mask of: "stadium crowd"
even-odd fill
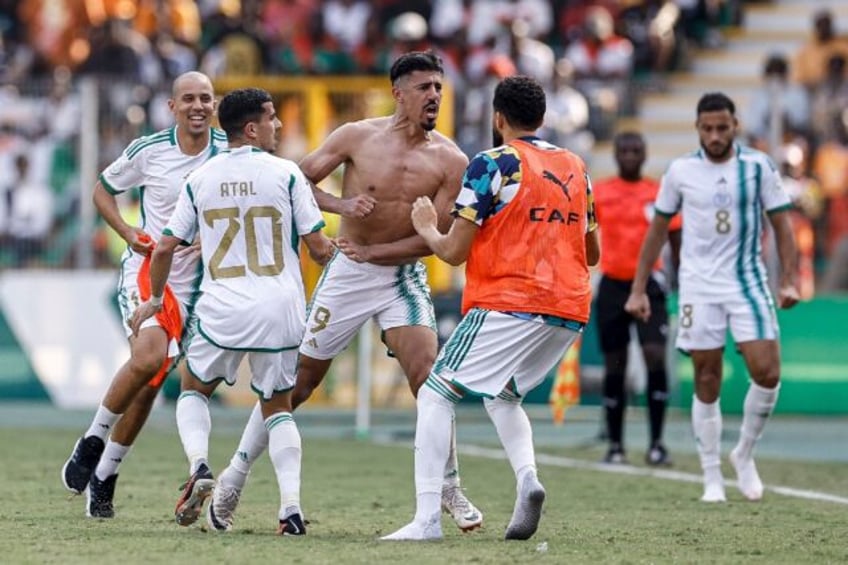
[[[455,92],[453,118],[457,143],[470,156],[490,143],[488,102],[492,86],[502,77],[518,73],[534,76],[547,90],[549,106],[543,135],[587,158],[595,142],[611,138],[618,116],[638,113],[639,92],[665,89],[667,73],[686,68],[695,49],[718,49],[723,44],[722,27],[745,25],[743,0],[207,0],[0,0],[0,252],[0,266],[72,266],[78,226],[79,78],[91,76],[108,85],[100,111],[99,168],[111,162],[131,138],[171,125],[162,100],[170,95],[166,87],[179,74],[196,68],[214,78],[237,75],[384,75],[399,52],[428,47],[435,49],[444,60],[447,76]],[[824,272],[828,290],[848,288],[840,269],[848,264],[848,140],[841,116],[846,107],[845,48],[831,20],[829,29],[816,18],[816,35],[795,58],[767,62],[762,92],[756,94],[744,123],[751,143],[765,147],[776,141],[773,105],[779,96],[787,115],[780,128],[784,172],[797,198],[799,224],[810,228],[809,268]],[[108,229],[101,230],[95,241],[101,263],[110,264]],[[794,89],[775,89],[773,78],[781,73]]]

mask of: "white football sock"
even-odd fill
[[[189,474],[193,474],[200,464],[208,461],[208,452],[209,438],[211,431],[211,420],[207,397],[201,393],[194,391],[185,391],[180,394],[176,407],[176,419],[179,435],[186,455],[190,464]]]
[[[444,481],[443,486],[455,488],[460,487],[460,479],[458,465],[458,460],[456,446],[456,422],[452,422],[451,430],[450,445],[447,462],[444,471]]]
[[[98,479],[102,481],[114,474],[116,474],[119,466],[130,450],[132,446],[125,446],[109,440],[106,444],[104,451],[96,468],[95,473]]]
[[[105,441],[109,435],[113,426],[120,418],[122,414],[115,414],[101,404],[98,408],[96,413],[88,429],[84,434],[83,437],[95,436]]]
[[[444,472],[450,449],[451,433],[455,418],[455,401],[460,397],[454,393],[441,380],[431,377],[419,391],[417,401],[417,415],[415,441],[415,480],[417,505],[414,523],[425,524],[440,513],[442,488],[444,480]]]
[[[709,404],[703,402],[693,396],[691,419],[701,465],[703,470],[720,467],[720,441],[722,430],[722,417],[719,399]]]
[[[268,445],[269,435],[262,416],[260,403],[257,401],[242,434],[238,448],[231,458],[229,466],[221,473],[219,480],[228,485],[239,489],[243,488],[252,465],[257,458],[264,452]]]
[[[502,394],[495,398],[484,400],[484,405],[496,429],[499,438],[515,473],[516,479],[520,479],[527,471],[536,471],[535,455],[532,430],[529,419],[520,402],[515,396]]]
[[[767,421],[773,411],[777,401],[779,389],[779,385],[772,389],[768,389],[751,382],[744,401],[743,417],[738,444],[734,450],[737,456],[742,459],[750,459],[756,442],[761,436]]]
[[[279,513],[279,519],[284,519],[294,513],[300,513],[301,458],[302,454],[301,437],[291,413],[285,412],[277,412],[267,418],[264,422],[269,438],[269,453],[275,472],[280,492],[281,501]]]

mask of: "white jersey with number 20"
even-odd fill
[[[196,307],[200,333],[213,344],[230,349],[272,352],[299,346],[305,323],[305,297],[298,252],[298,236],[311,233],[323,227],[323,219],[306,179],[296,164],[249,146],[223,152],[190,175],[172,216],[164,233],[190,242],[199,233],[204,267],[201,294]]]

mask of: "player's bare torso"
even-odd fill
[[[449,165],[466,159],[453,141],[433,130],[425,137],[411,139],[403,132],[392,128],[392,118],[386,117],[356,122],[358,144],[349,148],[349,158],[344,165],[342,197],[349,198],[362,194],[369,195],[378,201],[370,215],[360,219],[344,217],[341,221],[340,234],[361,245],[370,245],[395,241],[415,234],[410,218],[412,204],[418,196],[433,197],[443,186],[455,191],[461,182],[461,176],[450,172],[458,167]]]

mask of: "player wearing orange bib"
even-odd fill
[[[635,323],[647,370],[647,400],[650,430],[650,441],[645,459],[649,465],[669,465],[671,461],[662,440],[668,390],[665,354],[668,329],[668,316],[666,306],[666,288],[659,260],[655,265],[647,286],[652,315],[647,321],[637,320],[623,309],[636,271],[640,248],[653,216],[653,206],[659,187],[658,181],[641,176],[646,156],[645,141],[641,134],[634,132],[621,132],[614,139],[615,156],[619,175],[595,183],[595,202],[601,234],[601,271],[603,275],[599,285],[595,307],[599,330],[600,347],[604,357],[605,366],[603,398],[609,446],[604,461],[608,463],[625,463],[626,459],[623,438],[624,417],[627,399],[625,381],[631,325]],[[679,248],[681,220],[676,216],[669,226],[669,238],[673,248]]]
[[[539,84],[529,77],[515,76],[504,79],[496,88],[493,103],[496,148],[478,154],[469,164],[452,214],[456,217],[447,235],[438,232],[436,209],[427,197],[416,200],[411,214],[415,229],[439,258],[455,266],[467,260],[463,307],[464,316],[438,356],[428,379],[419,391],[415,447],[416,516],[411,523],[383,539],[392,541],[438,539],[442,537],[439,514],[442,474],[448,455],[456,404],[467,392],[482,397],[517,478],[517,496],[512,516],[505,533],[506,539],[527,539],[536,533],[546,492],[537,476],[530,422],[520,403],[526,394],[539,384],[584,328],[589,316],[591,297],[588,266],[597,263],[599,253],[590,181],[583,162],[577,157],[534,136],[545,114],[545,95]]]

